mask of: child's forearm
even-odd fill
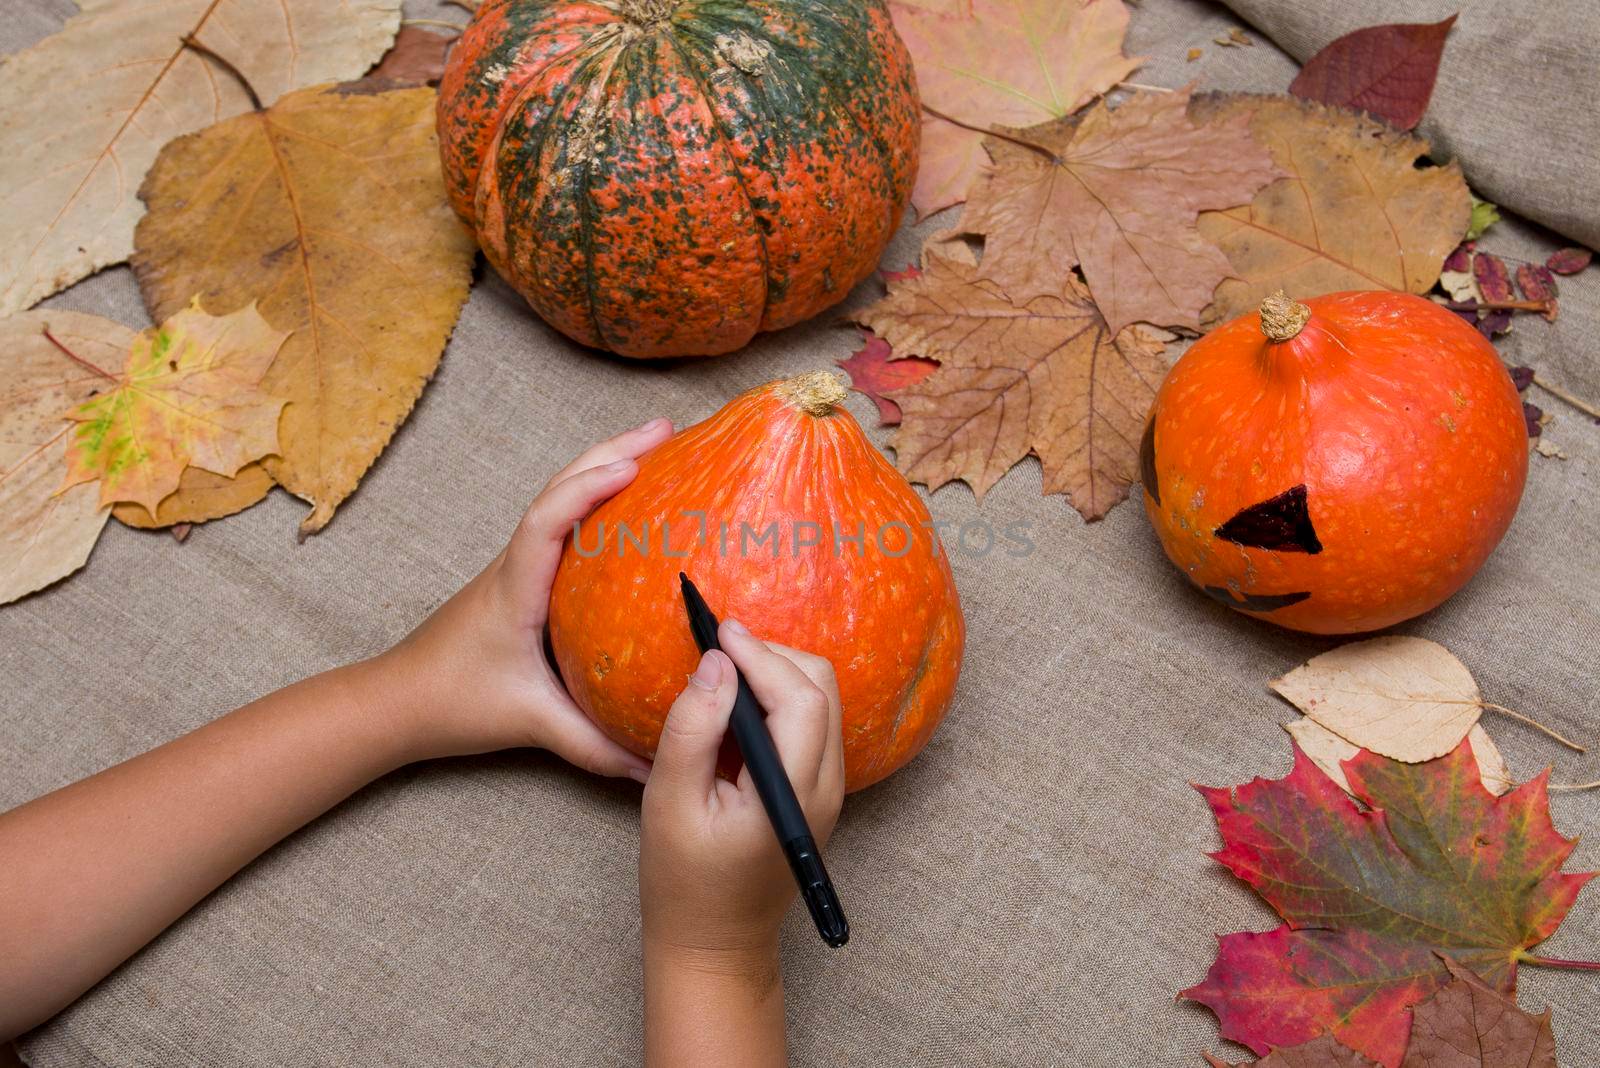
[[[776,943],[747,951],[706,953],[653,944],[647,939],[644,948],[645,996],[645,1068],[697,1068],[704,1065],[738,1065],[742,1068],[779,1068],[786,1064],[784,1001]]]
[[[33,1027],[67,1005],[264,850],[381,775],[421,755],[410,749],[406,687],[393,679],[389,665],[377,660],[329,672],[276,692],[148,753],[0,815],[0,1042]]]

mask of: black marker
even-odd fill
[[[737,691],[731,715],[731,727],[744,760],[817,929],[824,941],[831,947],[842,947],[849,939],[849,927],[799,803],[766,725],[764,714],[743,676],[736,671]],[[688,577],[680,571],[682,593],[694,639],[702,653],[720,648],[717,637],[718,620]]]

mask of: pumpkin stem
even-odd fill
[[[843,401],[847,395],[847,390],[837,374],[826,371],[814,371],[795,376],[780,383],[776,389],[777,394],[796,407],[813,416],[820,417],[830,414],[835,406]]]
[[[621,13],[631,21],[647,29],[651,29],[668,21],[678,5],[678,0],[622,0],[620,5]]]
[[[1311,315],[1310,309],[1305,305],[1289,298],[1280,290],[1264,300],[1260,307],[1260,321],[1263,334],[1272,342],[1284,342],[1296,337]]]

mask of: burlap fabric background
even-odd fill
[[[895,778],[849,800],[828,859],[856,932],[848,950],[826,951],[796,911],[784,933],[791,1041],[796,1065],[1199,1065],[1199,1050],[1223,1051],[1211,1014],[1172,995],[1202,977],[1215,952],[1211,933],[1273,926],[1269,912],[1203,854],[1217,843],[1211,818],[1188,782],[1234,783],[1288,769],[1287,711],[1263,683],[1329,643],[1273,631],[1199,597],[1164,559],[1136,504],[1087,527],[1061,498],[1044,498],[1031,460],[1009,475],[979,510],[961,485],[930,498],[941,520],[1029,520],[1037,551],[1027,558],[954,556],[971,641],[956,707],[924,756]],[[418,766],[377,784],[265,856],[20,1048],[33,1066],[635,1064],[641,1018],[635,865],[638,787],[589,779],[535,753]],[[744,387],[848,355],[856,335],[828,320],[762,339],[741,356],[665,367],[628,364],[580,351],[542,326],[492,274],[477,285],[433,386],[364,484],[324,534],[297,546],[293,532],[304,506],[280,493],[245,515],[196,530],[186,544],[111,524],[85,573],[0,613],[0,807],[18,803],[160,743],[266,691],[393,643],[496,553],[535,487],[584,444],[659,413],[692,422]],[[1401,631],[1443,640],[1470,664],[1491,699],[1536,715],[1568,734],[1600,742],[1594,658],[1600,643],[1600,539],[1594,507],[1600,428],[1546,398],[1566,463],[1535,457],[1522,510],[1506,541],[1466,592]],[[1514,64],[1514,84],[1490,83],[1491,65],[1447,60],[1437,126],[1460,110],[1488,109],[1492,144],[1449,131],[1471,174],[1513,174],[1530,210],[1578,212],[1594,235],[1594,136],[1561,136],[1565,172],[1548,159],[1547,131],[1592,129],[1600,18],[1589,3],[1468,5],[1451,49],[1473,34],[1501,40],[1537,6],[1566,65]],[[1151,56],[1140,81],[1274,92],[1291,80],[1295,62],[1264,40],[1247,49],[1212,45],[1237,18],[1197,0],[1144,0],[1134,10],[1129,50]],[[1600,270],[1564,282],[1560,322],[1520,321],[1502,351],[1589,396],[1600,395]],[[1362,21],[1442,18],[1456,3],[1238,4],[1302,50]],[[1600,979],[1525,970],[1522,1003],[1553,1008],[1565,1066],[1593,1065],[1600,1042]],[[1519,725],[1491,717],[1488,724],[1520,776],[1554,760],[1559,780],[1600,779],[1600,750],[1575,758]],[[117,268],[51,301],[141,326],[147,322],[128,271]],[[0,23],[0,48],[16,49],[50,32],[70,10],[65,0],[25,0]],[[1600,890],[1588,890],[1548,951],[1558,957],[1600,954]],[[1501,225],[1488,244],[1507,255],[1541,259],[1556,241],[1526,224]],[[1556,798],[1556,824],[1569,835],[1600,830],[1600,794]],[[897,267],[914,256],[918,234],[907,229],[885,259]],[[1574,854],[1574,868],[1600,868],[1600,835]],[[849,407],[868,424],[872,407],[853,395]]]

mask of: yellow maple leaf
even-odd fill
[[[278,448],[278,419],[286,401],[261,391],[260,382],[290,334],[270,328],[253,303],[229,315],[216,318],[202,311],[197,297],[188,308],[140,334],[133,342],[125,369],[113,387],[81,403],[69,414],[78,424],[68,449],[68,472],[61,489],[99,478],[101,505],[130,500],[153,512],[164,498],[177,489],[184,468],[192,465],[227,477]]]

